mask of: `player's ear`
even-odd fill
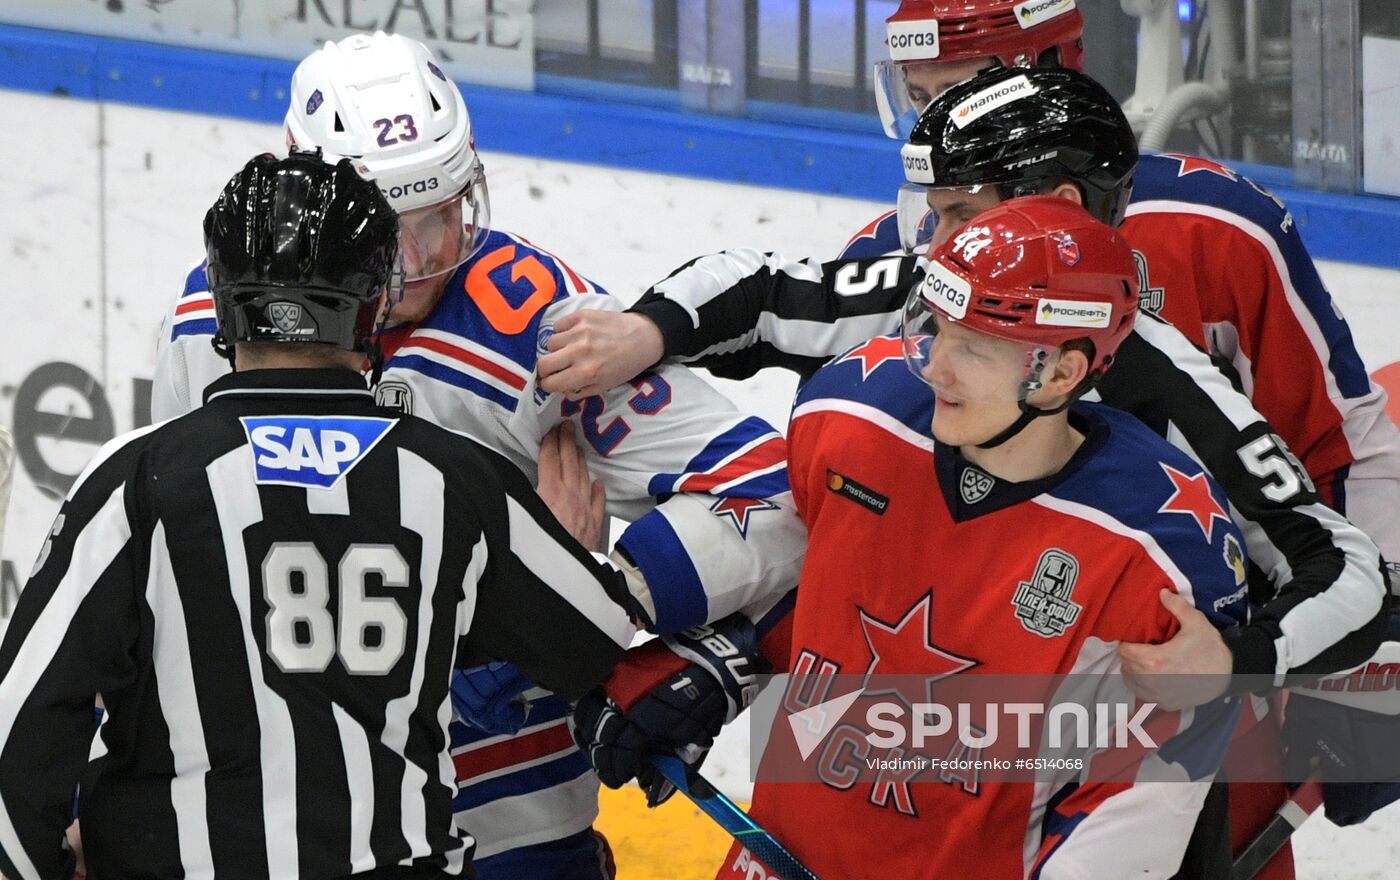
[[[1083,194],[1077,185],[1071,182],[1066,181],[1062,181],[1050,189],[1046,194],[1054,197],[1067,199],[1079,205],[1084,206],[1084,198]]]
[[[1044,383],[1045,390],[1056,396],[1067,395],[1077,388],[1088,373],[1090,365],[1088,353],[1077,347],[1064,347],[1060,351],[1050,375]]]

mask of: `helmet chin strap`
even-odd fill
[[[1030,405],[1024,398],[1017,403],[1021,413],[1009,426],[985,442],[976,444],[977,449],[990,449],[998,447],[1017,435],[1033,422],[1036,418],[1053,415],[1063,412],[1082,396],[1092,389],[1102,373],[1098,372],[1085,377],[1062,404],[1049,409],[1043,409]]]

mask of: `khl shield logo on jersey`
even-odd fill
[[[1058,548],[1052,548],[1042,552],[1030,581],[1019,582],[1012,603],[1015,607],[1015,614],[1027,631],[1045,638],[1061,636],[1075,622],[1082,608],[1070,599],[1078,575],[1079,565],[1075,557]]]
[[[960,480],[960,494],[964,502],[968,504],[975,504],[986,498],[995,485],[995,479],[990,475],[974,467],[966,466],[963,471]]]
[[[388,418],[365,417],[266,416],[241,418],[254,457],[257,484],[333,488],[360,462],[399,420]]]

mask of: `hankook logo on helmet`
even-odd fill
[[[1069,300],[1041,299],[1036,314],[1037,325],[1068,327],[1097,328],[1105,328],[1109,326],[1112,314],[1111,304],[1102,302],[1080,302]]]
[[[1037,93],[1039,89],[1030,83],[1026,76],[1020,75],[975,93],[953,109],[950,115],[956,127],[961,129],[989,113],[1005,105]]]
[[[1076,8],[1076,0],[1027,0],[1013,7],[1017,21],[1022,29],[1028,29],[1048,20],[1059,16]]]
[[[887,23],[887,40],[891,61],[932,60],[939,56],[939,39],[936,21],[923,20],[919,21],[896,21]]]

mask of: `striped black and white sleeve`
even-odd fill
[[[1144,313],[1097,390],[1103,402],[1130,412],[1203,463],[1226,491],[1236,520],[1244,534],[1251,565],[1261,569],[1267,580],[1255,578],[1254,603],[1257,607],[1249,623],[1224,633],[1238,674],[1272,675],[1276,684],[1284,684],[1286,675],[1314,675],[1337,671],[1363,662],[1380,644],[1389,611],[1389,594],[1377,546],[1340,514],[1325,506],[1294,454],[1213,359],[1195,347],[1173,326]]]
[[[76,785],[86,764],[94,731],[95,696],[127,686],[137,676],[133,649],[138,640],[137,592],[143,566],[138,527],[133,520],[135,463],[140,442],[128,434],[106,445],[72,489],[55,520],[0,645],[0,873],[13,880],[69,876],[74,858],[64,845],[64,831],[71,822]]]
[[[922,258],[893,256],[822,263],[815,259],[797,260],[749,249],[738,249],[702,257],[690,262],[645,293],[631,309],[652,319],[662,331],[667,357],[706,368],[725,378],[744,379],[765,367],[784,367],[807,377],[830,358],[870,338],[896,331],[907,290],[922,278]]]
[[[476,491],[481,534],[473,551],[467,575],[476,588],[475,611],[458,660],[465,668],[491,660],[511,661],[539,685],[572,700],[580,697],[606,677],[635,636],[633,600],[627,590],[621,573],[583,548],[560,525],[520,471],[504,457],[482,447],[479,452],[502,491]]]

